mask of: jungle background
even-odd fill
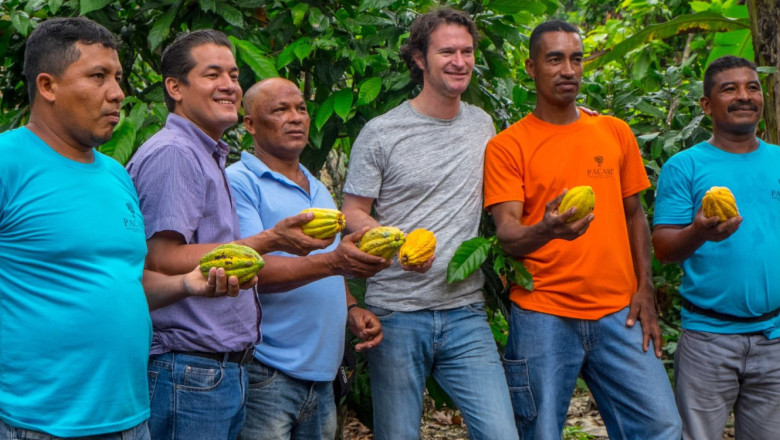
[[[771,143],[778,143],[778,52],[780,0],[459,0],[120,0],[0,0],[0,132],[25,124],[30,111],[21,71],[25,38],[39,22],[49,17],[85,15],[105,26],[121,39],[120,57],[125,71],[123,113],[112,139],[99,150],[125,164],[139,146],[163,125],[167,116],[158,69],[162,49],[183,31],[213,27],[226,33],[234,44],[244,90],[260,79],[281,75],[301,85],[312,120],[309,141],[301,162],[327,183],[339,203],[352,144],[363,125],[418,92],[398,54],[411,22],[419,14],[444,5],[467,11],[477,24],[481,34],[473,79],[463,99],[488,111],[500,131],[532,110],[535,100],[534,86],[523,67],[530,30],[538,23],[555,17],[576,24],[582,31],[586,60],[579,104],[627,121],[636,135],[653,188],[643,193],[643,203],[652,222],[655,183],[662,165],[671,155],[709,137],[710,123],[698,106],[704,69],[716,57],[732,53],[755,61],[760,67],[766,102],[760,137]],[[490,323],[500,350],[506,342],[507,281],[527,284],[531,280],[522,266],[504,256],[496,244],[490,218],[484,215],[481,235],[463,244],[450,266],[449,279],[455,282],[477,269],[485,271]],[[665,342],[663,360],[669,372],[680,329],[679,267],[652,262],[660,319]],[[343,438],[370,438],[371,414],[370,392],[364,359],[358,353],[352,389],[339,407]],[[423,438],[466,438],[462,423],[447,397],[433,381],[429,382]],[[252,140],[239,123],[224,135],[232,149],[230,161],[236,161],[241,150],[251,150]],[[577,423],[575,414],[563,437],[575,439],[602,438],[591,417]],[[584,382],[575,389],[574,413],[594,413]],[[366,286],[359,280],[349,280],[353,292],[361,301]]]

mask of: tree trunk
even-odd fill
[[[775,96],[780,90],[780,58],[778,50],[780,46],[780,0],[747,0],[756,63],[760,66],[775,67],[779,72],[768,76],[762,81],[765,93],[764,119],[766,127],[763,139],[768,142],[775,144],[780,143],[780,129],[778,125],[778,115],[780,115],[780,100]]]

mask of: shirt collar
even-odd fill
[[[229,146],[222,140],[215,141],[204,132],[194,123],[188,119],[174,113],[169,113],[166,122],[166,127],[181,132],[186,136],[199,142],[211,156],[216,152],[220,157],[219,161],[223,164],[230,150]]]

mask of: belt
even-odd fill
[[[233,352],[208,352],[188,351],[174,352],[180,354],[205,358],[216,360],[220,362],[227,358],[227,362],[236,363],[242,365],[251,362],[254,356],[254,347],[252,346],[243,351]]]
[[[702,308],[695,305],[683,297],[683,307],[690,312],[725,321],[747,323],[753,323],[766,321],[780,315],[780,308],[757,316],[749,317],[743,317],[715,311],[716,310]]]

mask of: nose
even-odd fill
[[[569,59],[563,61],[561,74],[564,76],[570,77],[575,75],[574,65]]]
[[[125,95],[123,91],[119,82],[115,79],[111,84],[107,93],[107,100],[110,102],[120,102],[124,99]]]
[[[457,66],[461,66],[465,65],[465,58],[462,52],[458,50],[457,51],[456,50],[452,59],[452,64],[456,65]]]
[[[237,87],[237,82],[232,76],[231,78],[231,73],[227,72],[220,75],[219,78],[218,86],[220,90],[229,91],[234,91],[235,87]]]

